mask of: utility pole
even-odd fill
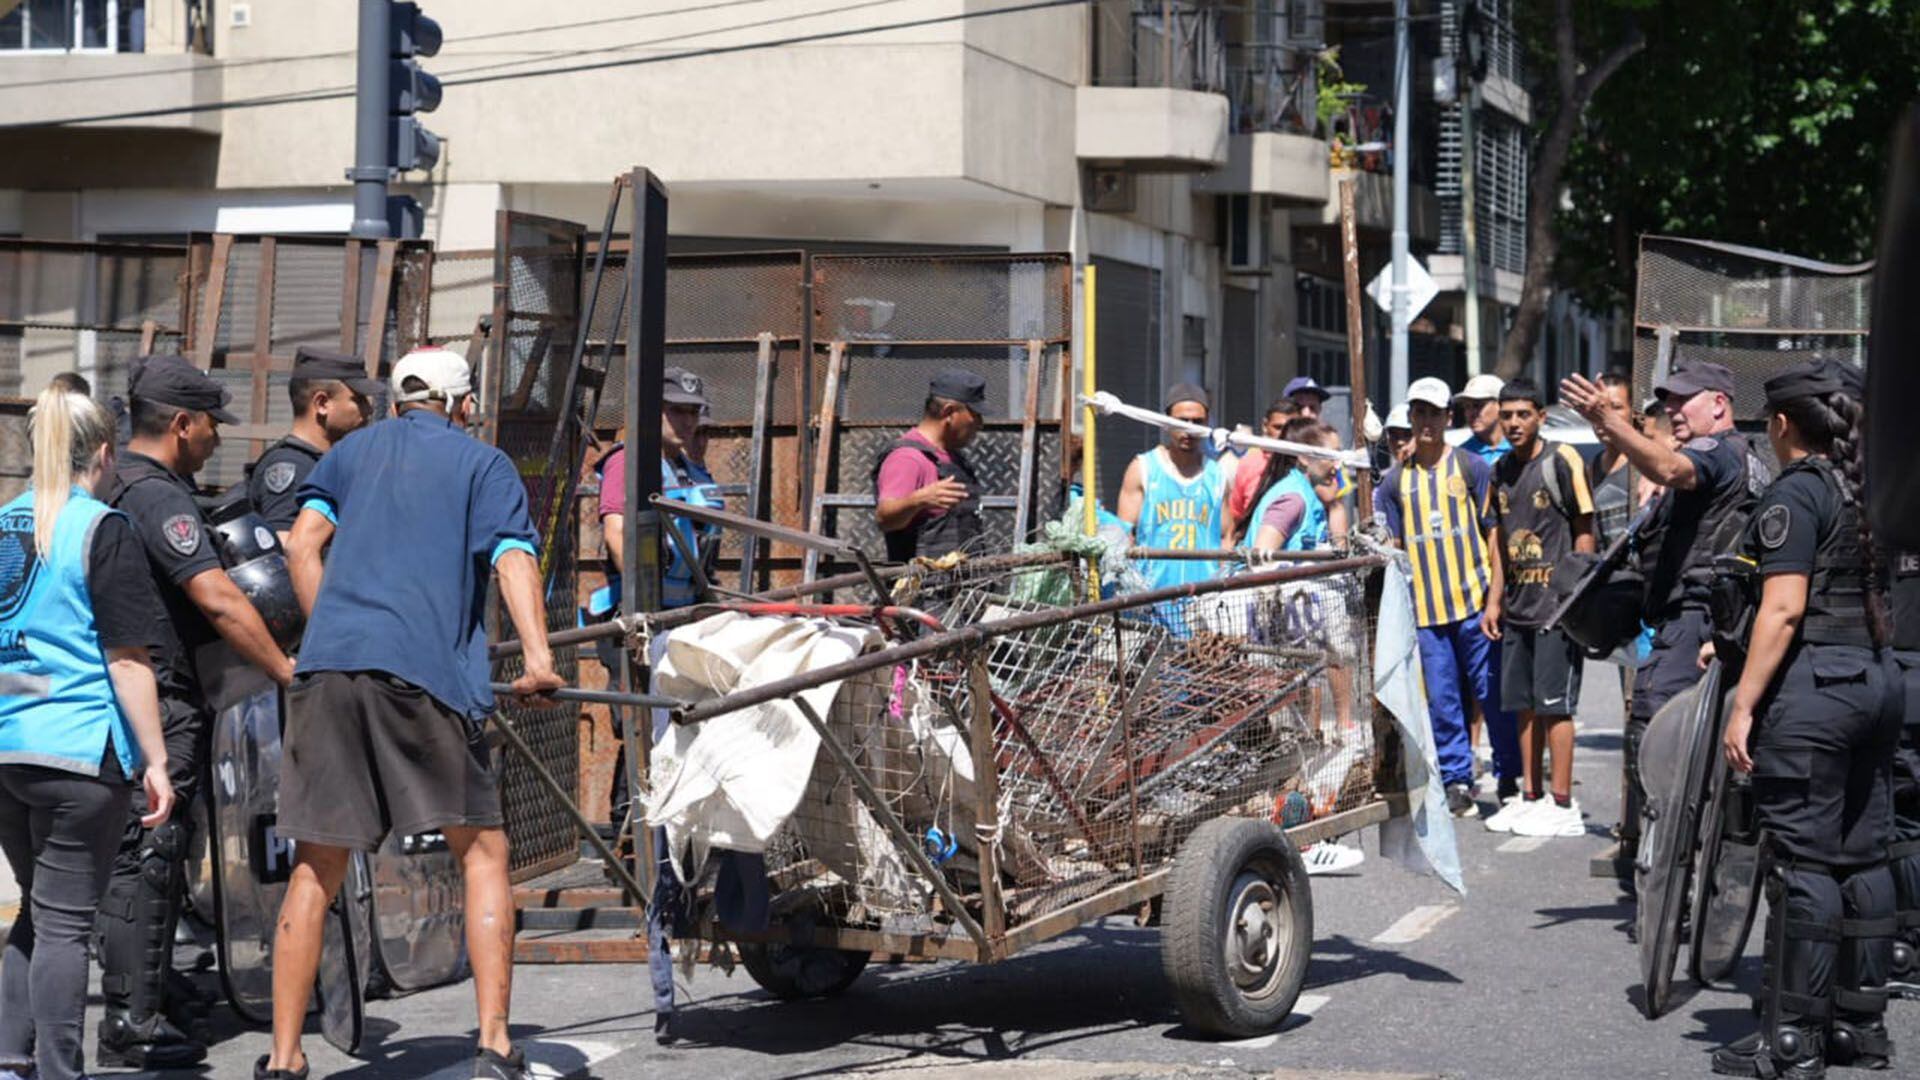
[[[1479,297],[1479,273],[1480,263],[1477,228],[1477,144],[1475,120],[1479,81],[1485,74],[1487,52],[1476,0],[1466,0],[1462,10],[1461,30],[1456,49],[1459,90],[1457,96],[1460,108],[1462,241],[1463,271],[1465,291],[1465,323],[1467,374],[1469,378],[1482,373],[1481,312]]]
[[[389,0],[359,0],[357,73],[355,159],[347,175],[354,185],[354,218],[349,233],[354,238],[379,239],[391,236],[387,202],[390,161],[389,104],[391,93],[391,66],[390,61],[392,6]]]
[[[1409,163],[1412,66],[1410,33],[1409,0],[1395,0],[1395,95],[1392,152],[1391,314],[1390,331],[1389,400],[1401,400],[1405,395],[1409,379],[1408,328],[1410,321],[1408,272],[1409,250]]]

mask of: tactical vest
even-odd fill
[[[1649,615],[1656,616],[1685,602],[1704,603],[1713,583],[1715,557],[1735,550],[1746,530],[1747,522],[1760,495],[1773,480],[1773,467],[1755,453],[1752,442],[1742,433],[1731,430],[1712,436],[1734,445],[1741,453],[1741,476],[1714,495],[1701,517],[1677,570],[1665,568],[1664,547],[1673,538],[1670,507],[1656,542],[1643,549],[1643,558],[1650,557],[1648,605]],[[1682,493],[1669,491],[1663,498],[1673,500]]]
[[[1893,629],[1892,647],[1901,651],[1920,652],[1920,552],[1902,551],[1896,553],[1892,561],[1889,600]],[[1909,722],[1920,723],[1920,717],[1911,717]]]
[[[112,510],[77,487],[56,520],[51,549],[44,557],[34,549],[33,491],[24,493],[0,508],[0,763],[37,765],[96,776],[106,747],[112,745],[125,775],[134,776],[136,759],[131,728],[117,701],[96,627],[87,577],[90,551],[98,522]]]
[[[1239,547],[1251,548],[1266,513],[1282,496],[1291,495],[1301,499],[1304,505],[1304,512],[1300,521],[1281,549],[1287,551],[1311,550],[1327,546],[1331,540],[1325,506],[1313,489],[1312,482],[1302,470],[1295,468],[1273,484],[1258,502],[1247,526],[1246,535],[1241,538]]]
[[[1831,490],[1839,509],[1821,537],[1809,585],[1806,609],[1799,632],[1804,643],[1872,647],[1867,599],[1867,592],[1872,568],[1859,542],[1859,506],[1844,497],[1844,487],[1831,462],[1823,456],[1809,456],[1789,466],[1781,475],[1805,468],[1818,472]]]
[[[896,563],[908,562],[916,557],[938,558],[954,551],[971,550],[984,529],[980,511],[980,487],[977,475],[963,455],[957,451],[949,451],[949,461],[944,461],[926,444],[903,436],[893,441],[874,462],[870,475],[877,491],[879,474],[885,462],[896,450],[908,449],[923,455],[936,466],[938,480],[957,480],[967,488],[968,496],[939,516],[920,518],[904,529],[883,533],[887,560]]]

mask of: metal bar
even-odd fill
[[[1359,301],[1360,289],[1355,178],[1348,177],[1340,182],[1339,197],[1344,287],[1347,301],[1349,377],[1353,409],[1352,432],[1356,446],[1364,441],[1364,420],[1368,406],[1362,310]],[[1363,522],[1372,520],[1372,470],[1355,470],[1359,472],[1357,497],[1359,520]],[[1469,320],[1477,319],[1477,313],[1469,312]],[[1471,110],[1470,102],[1462,111]]]
[[[1042,748],[1013,708],[997,695],[990,695],[991,703],[994,711],[1014,736],[1033,755],[1034,765],[1039,770],[1042,780],[1072,819],[1091,849],[1106,862],[1115,862],[1114,853],[1096,836],[1090,820],[1086,817],[1073,793],[1068,789],[1053,765],[1052,756]]]
[[[1005,935],[995,959],[1005,959],[1022,950],[1055,938],[1089,922],[1135,908],[1164,892],[1170,868],[1162,868],[1144,877],[1129,881],[1044,916],[1025,922]]]
[[[599,835],[597,828],[586,817],[516,729],[497,711],[488,716],[494,727],[502,733],[508,746],[521,756],[539,781],[562,806],[573,820],[579,832],[583,835],[625,887],[631,890],[636,897],[648,896],[609,846]]]
[[[212,239],[212,253],[200,320],[203,327],[196,332],[194,364],[204,370],[210,368],[215,344],[219,333],[220,313],[223,306],[225,282],[234,238],[231,234],[215,234]]]
[[[1333,839],[1388,820],[1393,814],[1388,800],[1379,798],[1353,809],[1332,814],[1285,830],[1287,837],[1296,844],[1303,845]]]
[[[357,314],[359,307],[359,298],[363,242],[356,237],[346,241],[344,253],[345,258],[342,293],[340,308],[342,315],[339,347],[341,352],[357,354]]]
[[[571,299],[578,320],[569,350],[568,368],[562,398],[562,411],[547,448],[548,480],[537,520],[547,525],[550,544],[559,533],[556,516],[565,512],[579,469],[573,469],[565,482],[558,481],[557,474],[575,426],[583,423],[576,398],[579,392],[581,368],[585,358],[586,336],[583,327],[591,325],[605,271],[606,251],[603,243],[596,251],[592,283],[587,292],[585,313],[579,313],[577,297]],[[602,232],[602,237],[611,235],[619,210],[621,187],[617,183],[610,194]],[[528,369],[536,372],[544,362],[542,354],[529,357]],[[591,417],[584,419],[584,426],[591,426]],[[573,455],[565,455],[570,464]]]
[[[680,700],[659,695],[575,688],[559,688],[543,695],[561,701],[639,708],[671,708],[685,704]],[[514,692],[511,683],[495,682],[489,685],[495,694],[511,696]]]
[[[837,340],[830,343],[828,365],[815,442],[816,446],[809,523],[809,532],[815,537],[823,537],[825,532],[825,508],[820,500],[826,494],[832,463],[838,413],[839,386],[846,355],[847,343]],[[819,552],[808,545],[804,563],[803,580],[812,581],[818,574]]]
[[[1162,786],[1188,763],[1203,758],[1229,736],[1235,733],[1251,719],[1268,714],[1279,703],[1305,686],[1309,680],[1326,669],[1327,665],[1323,661],[1304,671],[1281,687],[1266,694],[1258,703],[1248,706],[1240,713],[1239,718],[1223,725],[1204,742],[1172,762],[1159,766],[1154,774],[1140,783],[1139,792],[1143,794]],[[1132,771],[1133,763],[1130,759],[1127,768]]]
[[[768,487],[766,449],[773,404],[775,349],[773,334],[764,332],[759,335],[756,363],[756,385],[750,449],[747,501],[747,511],[750,516],[771,520],[772,516]],[[754,573],[762,545],[760,538],[748,538],[743,549],[740,566],[740,589],[749,592],[754,588]],[[771,558],[770,544],[766,554]]]
[[[810,946],[907,957],[979,961],[978,948],[964,938],[946,934],[921,935],[828,926],[810,928],[805,943]],[[795,944],[790,927],[776,923],[764,933],[745,933],[728,931],[716,925],[715,940],[748,943]]]
[[[841,541],[820,535],[816,532],[807,532],[712,507],[695,505],[656,497],[655,503],[662,512],[704,524],[733,529],[744,533],[851,559],[853,548]]]
[[[1021,430],[1021,442],[1014,535],[1016,545],[1028,540],[1032,513],[1036,502],[1035,477],[1040,378],[1045,346],[1038,339],[1027,342],[1027,365],[1024,401],[1025,412]]]
[[[977,804],[975,808],[976,838],[980,877],[982,911],[988,938],[996,944],[1006,936],[1006,916],[1004,896],[1001,890],[998,852],[999,834],[1006,824],[999,816],[998,764],[994,736],[991,679],[981,652],[975,651],[968,664],[970,715],[970,735],[968,743],[976,784]],[[991,962],[993,951],[983,941],[981,961]]]
[[[989,941],[983,929],[966,910],[964,903],[926,853],[923,847],[907,830],[861,768],[809,703],[803,697],[794,697],[793,704],[815,730],[823,746],[859,794],[867,809],[885,828],[901,855],[924,876],[954,919],[977,944],[983,959],[989,955]]]
[[[1738,335],[1771,339],[1783,336],[1838,336],[1866,338],[1870,336],[1868,328],[1763,327],[1707,326],[1636,322],[1635,331],[1658,331],[1669,328],[1680,334],[1715,334]],[[1772,349],[1773,343],[1756,341],[1754,347]]]
[[[1097,412],[1091,404],[1083,406],[1082,473],[1083,534],[1094,537],[1098,531],[1096,438],[1097,430]],[[1097,392],[1096,363],[1097,267],[1090,260],[1083,270],[1083,304],[1084,334],[1083,389],[1089,401]],[[1098,601],[1102,595],[1098,559],[1088,559],[1088,601]],[[1066,427],[1065,408],[1063,404],[1062,427]],[[1063,400],[1067,392],[1063,385]]]
[[[816,669],[806,674],[773,681],[717,699],[699,702],[675,715],[676,723],[695,723],[786,696],[805,689],[918,658],[980,645],[994,638],[1181,599],[1309,579],[1382,566],[1385,560],[1378,556],[1360,556],[1315,566],[1287,567],[1182,584],[1071,607],[1037,610],[934,635]]]
[[[688,567],[696,595],[702,603],[711,602],[715,593],[698,556],[697,545],[689,544],[676,523],[664,523],[662,532],[679,559]],[[656,505],[670,504],[674,501],[654,496]]]
[[[144,356],[152,355],[155,338],[158,332],[158,323],[152,319],[145,319],[141,325],[141,334],[139,346],[139,355]]]
[[[741,602],[703,603],[675,609],[645,621],[654,629],[667,629],[700,620],[721,612],[739,612],[758,615],[801,616],[914,620],[939,633],[947,629],[933,616],[917,608],[897,605],[829,604],[809,604],[748,598]],[[637,622],[621,617],[606,622],[550,633],[548,643],[551,648],[569,647],[604,638],[629,635]],[[504,640],[489,647],[489,660],[496,660],[522,654],[522,643],[518,640]]]
[[[267,420],[268,364],[273,320],[277,240],[268,235],[260,241],[258,247],[260,263],[255,301],[254,353],[251,359],[251,375],[249,420],[256,424],[265,424]],[[265,441],[257,438],[249,441],[249,459],[257,459],[265,448]]]

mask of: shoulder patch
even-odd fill
[[[1758,537],[1762,546],[1768,550],[1776,550],[1784,544],[1791,527],[1792,519],[1791,509],[1783,503],[1775,503],[1767,508],[1758,519]]]
[[[192,556],[200,547],[202,531],[200,521],[193,515],[181,513],[168,518],[162,525],[162,533],[168,544],[181,556]]]
[[[293,482],[296,470],[294,463],[287,461],[279,461],[270,465],[263,475],[263,481],[268,491],[274,494],[284,493]]]
[[[1686,448],[1701,451],[1711,451],[1718,448],[1720,444],[1719,440],[1710,436],[1700,436],[1691,440],[1686,444]]]

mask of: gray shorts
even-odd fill
[[[457,826],[500,827],[503,820],[497,784],[482,729],[407,681],[380,672],[321,672],[297,677],[288,692],[277,827],[280,836],[304,842],[374,851],[390,831],[406,836]]]

